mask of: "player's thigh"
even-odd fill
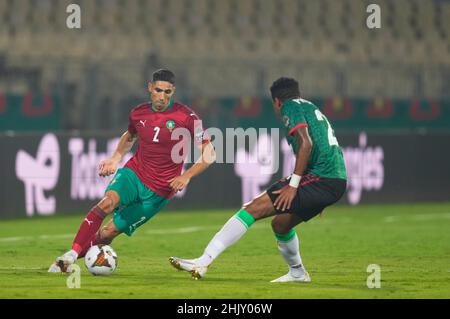
[[[267,195],[270,201],[270,203],[275,213],[273,214],[283,214],[287,212],[292,212],[293,208],[295,204],[295,197],[291,204],[291,208],[285,211],[275,208],[273,202],[274,204],[277,198],[278,198],[279,194],[275,193],[277,191],[288,185],[289,182],[287,178],[282,178],[270,186],[267,190]]]
[[[140,181],[133,171],[128,168],[122,168],[117,170],[117,172],[107,187],[105,191],[106,195],[113,193],[117,194],[118,198],[118,202],[116,206],[121,206],[125,207],[137,201],[139,194],[139,189],[138,189]]]
[[[251,201],[243,205],[243,208],[257,220],[272,216],[276,213],[271,200],[266,191],[255,198]]]
[[[114,224],[118,230],[130,236],[133,234],[136,229],[144,224],[148,221],[160,211],[164,208],[169,200],[164,198],[149,190],[151,196],[144,198],[140,199],[136,202],[126,207],[116,210],[114,214],[113,220]]]
[[[275,209],[277,214],[289,213],[297,216],[303,221],[307,221],[322,212],[324,208],[334,203],[342,197],[346,187],[346,180],[323,178],[319,176],[311,174],[306,174],[302,179],[300,186],[297,191],[297,194],[292,203],[290,209],[283,211]],[[284,178],[270,186],[267,192],[272,202],[274,202],[279,195],[273,193],[288,184],[288,180]],[[291,222],[295,224],[295,219]]]
[[[294,206],[293,213],[301,217],[303,221],[307,221],[319,214],[327,207],[333,204],[341,198],[346,188],[346,180],[324,178],[313,176],[307,181],[305,181],[305,184],[300,186]]]

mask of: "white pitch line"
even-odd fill
[[[164,234],[183,233],[189,233],[201,231],[207,228],[205,227],[198,226],[195,226],[191,227],[187,227],[171,229],[151,229],[146,231],[145,234],[153,235],[154,234]]]
[[[39,267],[0,267],[0,271],[3,270],[45,270],[45,268]]]
[[[142,233],[145,234],[152,235],[159,234],[157,235],[171,234],[175,234],[190,233],[197,232],[205,230],[215,230],[219,231],[223,225],[218,225],[214,226],[196,226],[175,228],[161,229],[150,229]],[[60,234],[50,235],[28,236],[4,237],[0,237],[0,243],[5,243],[17,241],[23,241],[48,240],[59,239],[70,238],[74,237],[75,233],[71,234]],[[251,228],[259,228],[264,227],[263,225],[255,225]]]
[[[408,221],[406,220],[413,221],[419,221],[440,220],[446,220],[450,219],[450,213],[446,212],[441,212],[443,213],[426,213],[422,214],[406,215],[400,215],[388,216],[383,219],[384,222],[389,223],[398,222],[403,220],[404,221]]]
[[[422,221],[426,220],[443,219],[450,219],[450,213],[439,213],[441,214],[435,213],[437,214],[421,214],[413,215],[412,218],[413,220]]]
[[[6,237],[0,238],[0,242],[10,242],[24,240],[32,240],[33,238],[34,237],[26,236],[21,236],[17,237]]]
[[[387,223],[391,223],[397,221],[398,221],[398,216],[389,216],[385,217],[383,221]]]
[[[164,229],[151,229],[146,231],[145,234],[153,235],[156,234],[164,234],[185,233],[190,233],[197,232],[205,230],[215,230],[219,231],[223,225],[218,225],[214,226],[200,226],[184,227],[180,228]],[[261,223],[257,225],[253,225],[251,229],[264,227]]]
[[[48,239],[65,238],[70,238],[74,237],[74,234],[61,234],[59,235],[41,235],[36,238],[41,239],[45,240]]]
[[[432,213],[426,214],[404,215],[400,215],[388,216],[383,219],[383,222],[390,223],[397,222],[403,220],[423,221],[432,220],[450,220],[450,213],[446,212],[444,213]],[[154,236],[155,235],[191,233],[207,230],[215,230],[219,231],[223,225],[214,225],[210,226],[197,226],[161,229],[150,229],[142,233]],[[50,235],[28,236],[0,237],[0,243],[6,243],[18,241],[25,241],[62,239],[71,238],[76,234],[72,234],[62,234]],[[261,229],[267,227],[271,227],[261,224],[254,224],[251,229]],[[322,223],[327,224],[331,224],[336,222],[336,220],[321,220]],[[351,223],[351,219],[346,218],[339,221],[345,223]]]
[[[22,236],[10,237],[6,237],[0,238],[0,243],[3,242],[8,242],[21,241],[28,240],[26,241],[41,240],[53,239],[62,238],[69,238],[74,236],[75,235],[67,234],[60,234],[56,235],[49,235],[29,236]]]

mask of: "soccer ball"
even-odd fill
[[[93,245],[88,251],[85,256],[85,264],[89,272],[94,275],[109,275],[113,273],[117,266],[117,255],[111,247],[107,245]]]

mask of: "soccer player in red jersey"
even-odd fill
[[[204,131],[199,118],[193,110],[186,106],[173,100],[175,89],[175,76],[171,71],[163,69],[153,73],[153,78],[148,87],[151,97],[151,102],[143,103],[132,110],[129,117],[128,129],[121,137],[117,147],[111,158],[101,161],[99,168],[99,175],[104,177],[116,173],[106,190],[104,196],[89,212],[81,224],[72,244],[72,249],[59,257],[49,268],[48,272],[67,272],[67,267],[83,256],[92,245],[101,244],[110,244],[121,232],[131,236],[134,231],[150,219],[163,208],[175,193],[184,189],[193,177],[204,171],[215,159],[215,151]],[[201,155],[194,165],[182,174],[185,154],[183,152],[186,148],[181,147],[181,152],[173,152],[175,146],[186,145],[192,138],[201,151]],[[130,151],[138,139],[139,141],[137,151],[124,167],[118,169],[118,165],[126,153]],[[179,127],[189,133],[191,139],[182,138],[180,134],[171,134]],[[113,212],[113,217],[104,227],[100,228],[105,217]]]

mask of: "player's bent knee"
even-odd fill
[[[275,211],[269,197],[267,196],[260,196],[247,203],[243,205],[243,209],[244,209],[257,220],[258,220],[274,215]]]
[[[109,214],[114,211],[114,209],[118,206],[119,202],[119,198],[116,192],[108,191],[103,198],[97,205],[99,207],[106,213]]]
[[[243,209],[245,209],[255,220],[259,220],[264,218],[267,217],[264,213],[263,209],[261,209],[261,207],[256,204],[250,204],[247,206],[243,205]]]
[[[254,204],[254,200],[243,205],[242,209],[243,209],[248,213],[256,220],[257,220],[261,218],[260,216],[261,214],[259,210],[258,209],[257,205]]]
[[[281,235],[289,233],[289,232],[291,229],[290,225],[287,225],[281,222],[278,218],[274,218],[271,223],[272,228],[275,233]]]

